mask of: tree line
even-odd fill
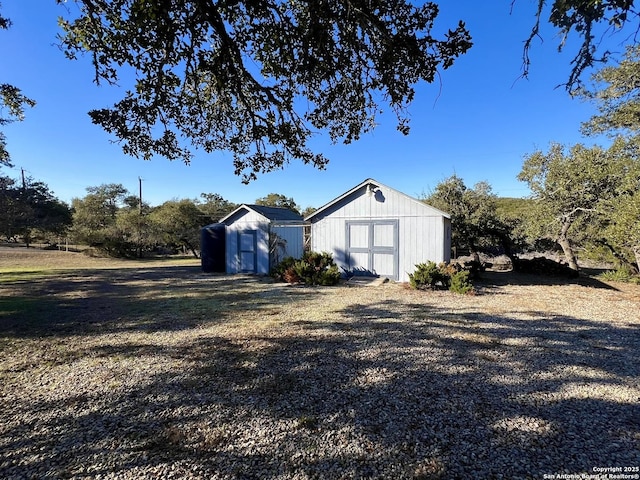
[[[578,272],[578,254],[610,259],[637,275],[640,269],[640,118],[637,113],[640,109],[640,47],[631,47],[619,65],[605,68],[593,76],[593,91],[581,90],[578,95],[595,103],[599,112],[581,126],[585,134],[608,133],[612,138],[609,147],[551,144],[547,151],[539,150],[525,156],[518,179],[528,185],[532,195],[527,199],[498,199],[487,181],[469,187],[456,175],[441,181],[423,201],[450,214],[452,219],[452,246],[460,251],[468,251],[478,259],[481,252],[504,253],[517,262],[517,252],[525,250],[547,250],[554,245],[561,249],[570,268]],[[239,206],[214,193],[203,193],[198,200],[172,200],[154,208],[141,202],[121,185],[110,184],[87,188],[87,196],[74,199],[69,206],[57,200],[45,184],[29,178],[20,181],[0,175],[0,233],[7,239],[20,238],[27,243],[37,239],[51,239],[66,234],[75,242],[92,246],[112,255],[131,256],[153,251],[182,249],[197,254],[200,227],[217,221]],[[286,207],[301,212],[293,198],[273,193],[256,200],[257,204]]]
[[[609,146],[562,145],[553,142],[547,151],[539,150],[525,156],[518,180],[526,183],[531,191],[531,197],[509,214],[500,213],[499,204],[488,183],[482,182],[469,189],[459,177],[454,176],[440,183],[425,201],[452,214],[453,246],[469,250],[476,258],[482,250],[498,246],[515,261],[514,252],[523,248],[542,249],[544,242],[560,247],[570,268],[578,272],[578,252],[615,260],[621,267],[637,275],[640,270],[640,134],[640,46],[629,47],[620,64],[602,69],[593,76],[592,89],[582,88],[576,95],[594,103],[599,112],[581,126],[585,135],[607,134],[612,138]]]
[[[202,193],[199,199],[183,199],[167,201],[158,206],[152,206],[133,195],[122,184],[106,184],[86,188],[87,194],[81,198],[72,198],[71,206],[57,199],[44,183],[27,178],[22,182],[0,174],[0,236],[5,242],[40,243],[55,245],[62,241],[95,249],[106,255],[121,257],[137,257],[154,253],[164,253],[189,252],[195,256],[199,254],[200,231],[202,227],[218,221],[239,206],[216,193]],[[271,193],[255,200],[254,204],[288,208],[305,215],[310,213],[309,209],[302,211],[293,199],[281,194]]]
[[[78,17],[61,21],[60,47],[71,60],[86,52],[92,58],[96,83],[119,83],[121,66],[135,70],[135,84],[127,86],[125,97],[110,108],[90,111],[91,120],[115,136],[126,154],[149,159],[157,155],[189,162],[191,147],[232,152],[236,173],[248,181],[265,172],[283,167],[293,158],[323,169],[328,159],[308,147],[313,130],[326,132],[334,142],[350,143],[374,128],[383,102],[397,115],[399,132],[409,133],[407,108],[415,95],[415,83],[432,81],[472,47],[471,34],[461,20],[437,38],[433,29],[439,6],[431,1],[421,6],[409,1],[328,2],[204,2],[141,0],[103,1],[77,0]],[[548,241],[560,246],[571,268],[577,270],[577,252],[599,249],[637,272],[640,262],[640,180],[638,150],[640,123],[640,50],[633,34],[628,37],[629,46],[622,61],[595,74],[592,91],[583,87],[582,72],[609,57],[608,49],[600,53],[595,27],[616,31],[629,24],[634,28],[639,18],[630,0],[591,1],[539,0],[532,32],[524,44],[523,74],[528,72],[531,41],[539,37],[543,14],[549,13],[548,21],[561,32],[562,46],[570,35],[581,40],[566,87],[571,93],[596,104],[600,112],[582,126],[585,135],[607,133],[614,137],[610,147],[552,144],[548,151],[538,151],[526,156],[519,177],[533,192],[525,208],[515,218],[503,215],[487,181],[469,188],[456,176],[441,182],[426,200],[451,213],[454,245],[476,254],[484,249],[499,248],[511,256],[525,245]],[[203,194],[201,200],[169,201],[155,208],[142,204],[119,184],[90,187],[86,196],[68,206],[56,199],[44,183],[31,180],[0,177],[0,233],[9,239],[19,237],[28,242],[69,232],[77,240],[122,256],[164,245],[196,250],[195,226],[208,223],[231,204],[215,194]],[[36,103],[15,86],[0,82],[0,126],[23,119],[25,110]],[[4,135],[0,132],[0,165],[12,165]],[[11,27],[11,20],[0,15],[0,31]]]

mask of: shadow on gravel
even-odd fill
[[[259,295],[262,285],[268,286],[272,280],[263,277],[204,274],[196,267],[154,267],[146,269],[113,269],[62,271],[59,275],[42,277],[23,282],[10,282],[2,284],[6,293],[0,296],[0,336],[13,337],[71,336],[95,333],[99,334],[129,331],[170,331],[187,329],[196,326],[227,321],[227,316],[236,308],[245,308],[250,305],[258,311],[265,305],[271,306],[273,301]]]
[[[111,474],[120,477],[130,470],[137,478],[155,474],[161,477],[251,479],[319,478],[326,479],[355,478],[434,479],[482,478],[537,479],[549,474],[592,472],[596,466],[635,466],[640,455],[639,358],[640,332],[635,324],[621,326],[530,311],[524,320],[475,312],[455,315],[435,305],[390,300],[353,303],[330,320],[292,319],[288,329],[230,337],[196,336],[187,344],[170,347],[124,344],[88,348],[83,356],[94,358],[140,358],[150,354],[186,362],[187,368],[161,371],[136,387],[109,395],[84,395],[9,407],[1,415],[22,416],[26,419],[12,430],[2,432],[0,476],[94,477]],[[276,309],[282,300],[275,285],[269,285],[273,294],[255,297],[256,278],[190,277],[171,270],[157,272],[156,282],[179,296],[162,307],[163,312],[181,308],[180,295],[195,295],[204,307],[225,303],[211,321],[225,321],[235,308]],[[137,297],[145,286],[129,281],[121,283],[116,273],[86,277],[88,290],[100,292],[106,309],[111,298]],[[2,326],[2,336],[36,336],[55,330],[59,336],[72,332],[61,316],[50,323],[21,332]],[[174,324],[111,325],[102,318],[94,326],[102,332],[146,328],[150,331],[171,331]],[[136,300],[119,308],[149,308],[163,296],[155,292],[150,299]],[[292,289],[287,301],[304,302],[310,291]],[[114,290],[104,292],[98,287],[109,279]],[[176,324],[192,326],[191,320],[182,319]],[[73,280],[60,278],[58,288]],[[81,311],[81,298],[71,308]]]
[[[565,285],[577,285],[599,289],[612,290],[617,290],[616,288],[596,278],[597,273],[601,273],[601,271],[592,270],[585,270],[576,278],[569,278],[561,276],[540,275],[510,271],[486,271],[481,273],[481,277],[479,281],[479,285],[490,289],[507,285],[531,285],[535,286],[554,285],[560,286]]]

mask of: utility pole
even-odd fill
[[[142,180],[144,180],[140,177],[138,177],[139,183],[139,214],[142,215]]]
[[[143,210],[142,207],[142,178],[138,176],[139,184],[139,209],[138,232],[138,258],[142,258],[142,214]]]
[[[26,188],[25,173],[24,168],[21,168],[21,172],[22,184],[23,191],[27,189]]]

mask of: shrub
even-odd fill
[[[448,280],[450,277],[443,273],[439,267],[433,261],[429,261],[426,263],[421,263],[416,265],[416,270],[413,274],[409,274],[410,284],[412,288],[421,289],[436,289],[439,285],[443,288],[448,288]]]
[[[284,277],[289,276],[293,273],[293,267],[298,259],[289,256],[282,259],[271,271],[271,276],[280,281],[286,281],[290,283],[297,283],[295,282],[290,282]]]
[[[606,281],[612,281],[628,283],[640,284],[640,276],[636,274],[636,276],[630,269],[622,267],[615,270],[607,271],[599,275],[599,278]]]
[[[474,287],[470,280],[470,271],[458,271],[451,276],[451,280],[449,290],[455,293],[462,294],[470,294],[474,292]]]
[[[272,272],[273,276],[278,279],[290,283],[303,283],[309,285],[336,285],[340,279],[340,272],[330,253],[305,252],[300,260],[289,257],[285,258]]]
[[[462,270],[460,265],[451,263],[447,264],[443,263],[436,265],[434,262],[430,261],[416,265],[416,270],[413,274],[409,274],[410,286],[416,289],[447,289],[455,293],[468,294],[473,292],[473,286],[470,280],[471,272],[466,270]]]

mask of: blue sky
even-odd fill
[[[455,173],[469,186],[486,179],[499,196],[519,197],[528,195],[527,187],[516,179],[525,155],[539,149],[546,150],[552,141],[568,144],[595,142],[579,134],[580,124],[595,113],[594,106],[569,97],[564,88],[555,88],[568,78],[572,51],[570,43],[565,53],[557,53],[558,38],[550,27],[543,30],[544,42],[537,42],[532,52],[532,65],[529,80],[520,79],[523,41],[531,28],[535,2],[519,0],[511,13],[511,0],[438,2],[442,10],[436,22],[436,28],[453,28],[459,18],[465,21],[473,36],[474,46],[447,71],[442,72],[439,83],[418,85],[416,99],[410,108],[411,134],[405,137],[396,131],[395,117],[388,113],[379,118],[379,128],[350,145],[332,145],[324,135],[314,138],[312,147],[332,160],[323,172],[295,161],[281,171],[272,172],[245,186],[233,173],[231,155],[197,153],[190,166],[157,158],[149,162],[125,156],[107,133],[89,121],[89,109],[107,107],[120,98],[124,90],[94,84],[89,58],[71,62],[56,48],[57,17],[66,13],[54,0],[3,1],[2,13],[13,21],[12,29],[0,32],[1,82],[14,84],[39,103],[27,112],[26,120],[4,128],[15,169],[2,168],[2,173],[18,178],[21,169],[34,178],[45,182],[60,200],[70,202],[73,197],[84,197],[86,187],[119,182],[136,195],[139,176],[143,179],[143,198],[153,206],[170,199],[198,198],[201,193],[218,193],[234,203],[249,203],[274,191],[293,198],[302,207],[319,207],[369,177],[415,197],[430,191],[441,181]]]

